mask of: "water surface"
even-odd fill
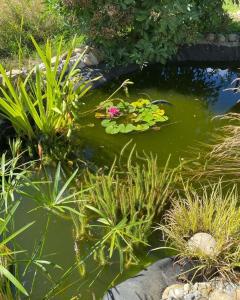
[[[82,111],[91,109],[100,102],[104,100],[121,84],[122,80],[128,78],[136,84],[129,88],[130,100],[134,100],[140,97],[148,97],[153,100],[162,99],[169,101],[173,106],[163,106],[170,120],[158,131],[150,130],[146,132],[125,135],[119,134],[114,136],[106,134],[100,124],[100,120],[95,119],[94,113],[81,120],[82,125],[94,124],[93,127],[84,127],[76,138],[86,159],[94,162],[101,166],[105,164],[109,165],[114,157],[128,141],[132,139],[132,145],[136,144],[137,150],[158,155],[159,164],[163,166],[170,154],[172,165],[176,165],[180,159],[184,159],[188,157],[190,147],[195,146],[200,142],[208,142],[214,129],[218,125],[212,120],[213,116],[228,112],[236,103],[239,98],[238,94],[225,90],[232,87],[231,82],[238,77],[237,69],[224,66],[170,66],[164,67],[154,66],[145,69],[141,72],[129,75],[109,84],[101,89],[95,90],[86,98],[81,106]],[[162,252],[145,253],[141,253],[142,263],[129,269],[122,275],[117,277],[119,272],[118,257],[114,257],[111,265],[101,267],[90,258],[87,262],[87,275],[82,279],[77,269],[73,270],[63,283],[59,292],[53,299],[70,299],[75,296],[85,300],[96,299],[100,298],[116,277],[118,282],[136,273],[146,264],[152,262],[167,254]],[[55,216],[51,216],[49,222],[43,253],[46,258],[60,265],[63,269],[54,269],[50,271],[56,283],[66,270],[75,264],[76,260],[74,248],[73,228],[70,221],[63,220]],[[28,254],[33,252],[35,247],[41,244],[41,238],[44,233],[49,214],[45,210],[30,211],[34,206],[29,200],[23,199],[20,209],[16,218],[17,225],[23,225],[33,220],[37,221],[33,227],[21,236],[19,243],[23,249],[27,249]],[[31,299],[42,299],[52,285],[46,277],[38,274]],[[29,290],[34,273],[30,269],[23,279]],[[92,244],[82,242],[82,256],[87,255]],[[152,241],[157,246],[160,238],[157,234]],[[120,93],[119,97],[125,97],[124,93]]]

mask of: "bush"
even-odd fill
[[[1,0],[0,7],[1,14],[0,17],[0,57],[8,57],[18,53],[19,43],[23,49],[33,50],[33,45],[30,38],[30,34],[34,36],[35,40],[39,43],[45,42],[47,38],[50,38],[61,32],[61,28],[63,28],[61,18],[58,16],[47,12],[42,0]]]
[[[63,10],[73,21],[73,14],[80,25],[79,28],[83,29],[90,40],[105,52],[109,59],[112,58],[119,63],[126,62],[130,62],[143,63],[147,61],[157,61],[163,63],[173,55],[174,55],[181,44],[194,42],[202,31],[208,30],[210,31],[217,27],[224,13],[222,8],[223,0],[217,0],[211,1],[203,0],[180,1],[178,0],[171,1],[163,0],[159,1],[155,0],[146,1],[124,0],[104,0],[99,1],[89,0],[57,0],[62,4]]]

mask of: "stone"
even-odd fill
[[[201,283],[196,283],[194,286],[199,292],[200,293],[202,297],[204,297],[208,298],[208,297],[212,290],[211,284],[207,282],[199,282]]]
[[[182,284],[174,284],[172,285],[167,287],[164,291],[162,295],[162,300],[165,300],[171,297],[178,298],[183,297],[184,295],[184,285]]]
[[[202,232],[201,232],[194,234],[188,241],[188,246],[191,251],[200,251],[204,254],[211,257],[215,256],[217,253],[216,244],[217,244],[215,239],[210,234]]]
[[[209,300],[234,300],[233,295],[230,295],[224,292],[225,291],[218,290],[214,290],[210,295]]]
[[[237,34],[231,33],[233,34],[229,34],[228,37],[228,41],[231,42],[238,42],[239,40],[239,36]]]
[[[214,42],[216,36],[214,35],[216,34],[210,33],[206,35],[206,40],[209,42]]]
[[[236,289],[234,295],[234,300],[240,300],[240,287]]]
[[[103,300],[136,300],[143,299],[160,300],[163,292],[167,287],[176,284],[180,284],[177,278],[181,274],[185,273],[193,269],[193,264],[185,262],[185,264],[181,265],[175,262],[175,258],[166,258],[158,261],[142,271],[135,276],[123,282],[112,288],[107,292],[103,298]],[[193,276],[193,272],[189,273],[189,277]]]
[[[218,38],[218,42],[221,43],[225,43],[226,42],[226,38],[223,34],[219,34],[217,40]]]
[[[91,52],[89,53],[84,55],[83,60],[83,61],[85,64],[85,65],[89,67],[98,65],[99,63],[99,62],[96,56]]]

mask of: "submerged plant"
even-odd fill
[[[172,204],[172,208],[165,214],[165,225],[160,225],[159,228],[163,233],[168,247],[173,248],[176,250],[180,258],[187,258],[191,260],[197,261],[197,270],[210,277],[218,275],[233,279],[240,275],[237,271],[239,267],[240,257],[239,239],[240,227],[240,209],[238,203],[238,194],[236,186],[231,187],[225,194],[221,182],[207,187],[203,187],[201,192],[188,185],[184,187],[184,193],[175,198]],[[192,237],[197,233],[203,233],[210,234],[215,244],[209,253],[204,251],[200,248],[193,244]]]
[[[31,178],[26,182],[24,190],[20,191],[19,194],[29,199],[31,199],[37,203],[39,208],[44,208],[53,213],[57,215],[65,218],[69,218],[69,214],[73,213],[81,216],[80,212],[73,208],[74,204],[79,201],[79,195],[85,192],[85,189],[78,192],[74,192],[71,188],[77,174],[78,170],[77,168],[69,177],[64,173],[60,163],[59,163],[55,172],[52,172],[52,170],[44,169],[43,176],[42,180],[35,181]]]
[[[114,253],[118,253],[120,260],[120,266],[122,271],[123,265],[138,261],[135,250],[139,245],[148,246],[148,238],[152,232],[152,228],[155,218],[161,216],[172,193],[172,184],[175,179],[175,172],[168,169],[168,162],[163,170],[160,169],[156,157],[148,156],[144,156],[138,163],[133,162],[131,153],[126,166],[120,165],[115,161],[107,174],[100,171],[96,174],[88,172],[85,177],[85,185],[93,187],[82,194],[83,201],[78,202],[78,208],[82,216],[73,215],[73,219],[75,226],[76,239],[80,240],[87,234],[97,240],[95,247],[95,257],[103,263],[109,260],[113,257]]]
[[[117,99],[118,104],[114,104],[114,98],[110,101],[105,101],[103,105],[101,105],[94,117],[104,119],[100,124],[104,127],[107,134],[129,133],[133,131],[142,132],[140,131],[145,131],[153,127],[159,123],[165,122],[169,119],[165,114],[164,110],[159,108],[159,106],[152,103],[147,99],[140,98],[136,101],[131,103],[126,101]]]

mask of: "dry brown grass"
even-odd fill
[[[215,182],[221,177],[224,181],[240,182],[240,114],[236,113],[231,113],[217,118],[225,124],[217,130],[215,135],[211,144],[199,146],[199,149],[194,149],[194,153],[199,152],[199,157],[185,163],[182,167],[183,174],[191,178],[196,182],[208,181]]]

